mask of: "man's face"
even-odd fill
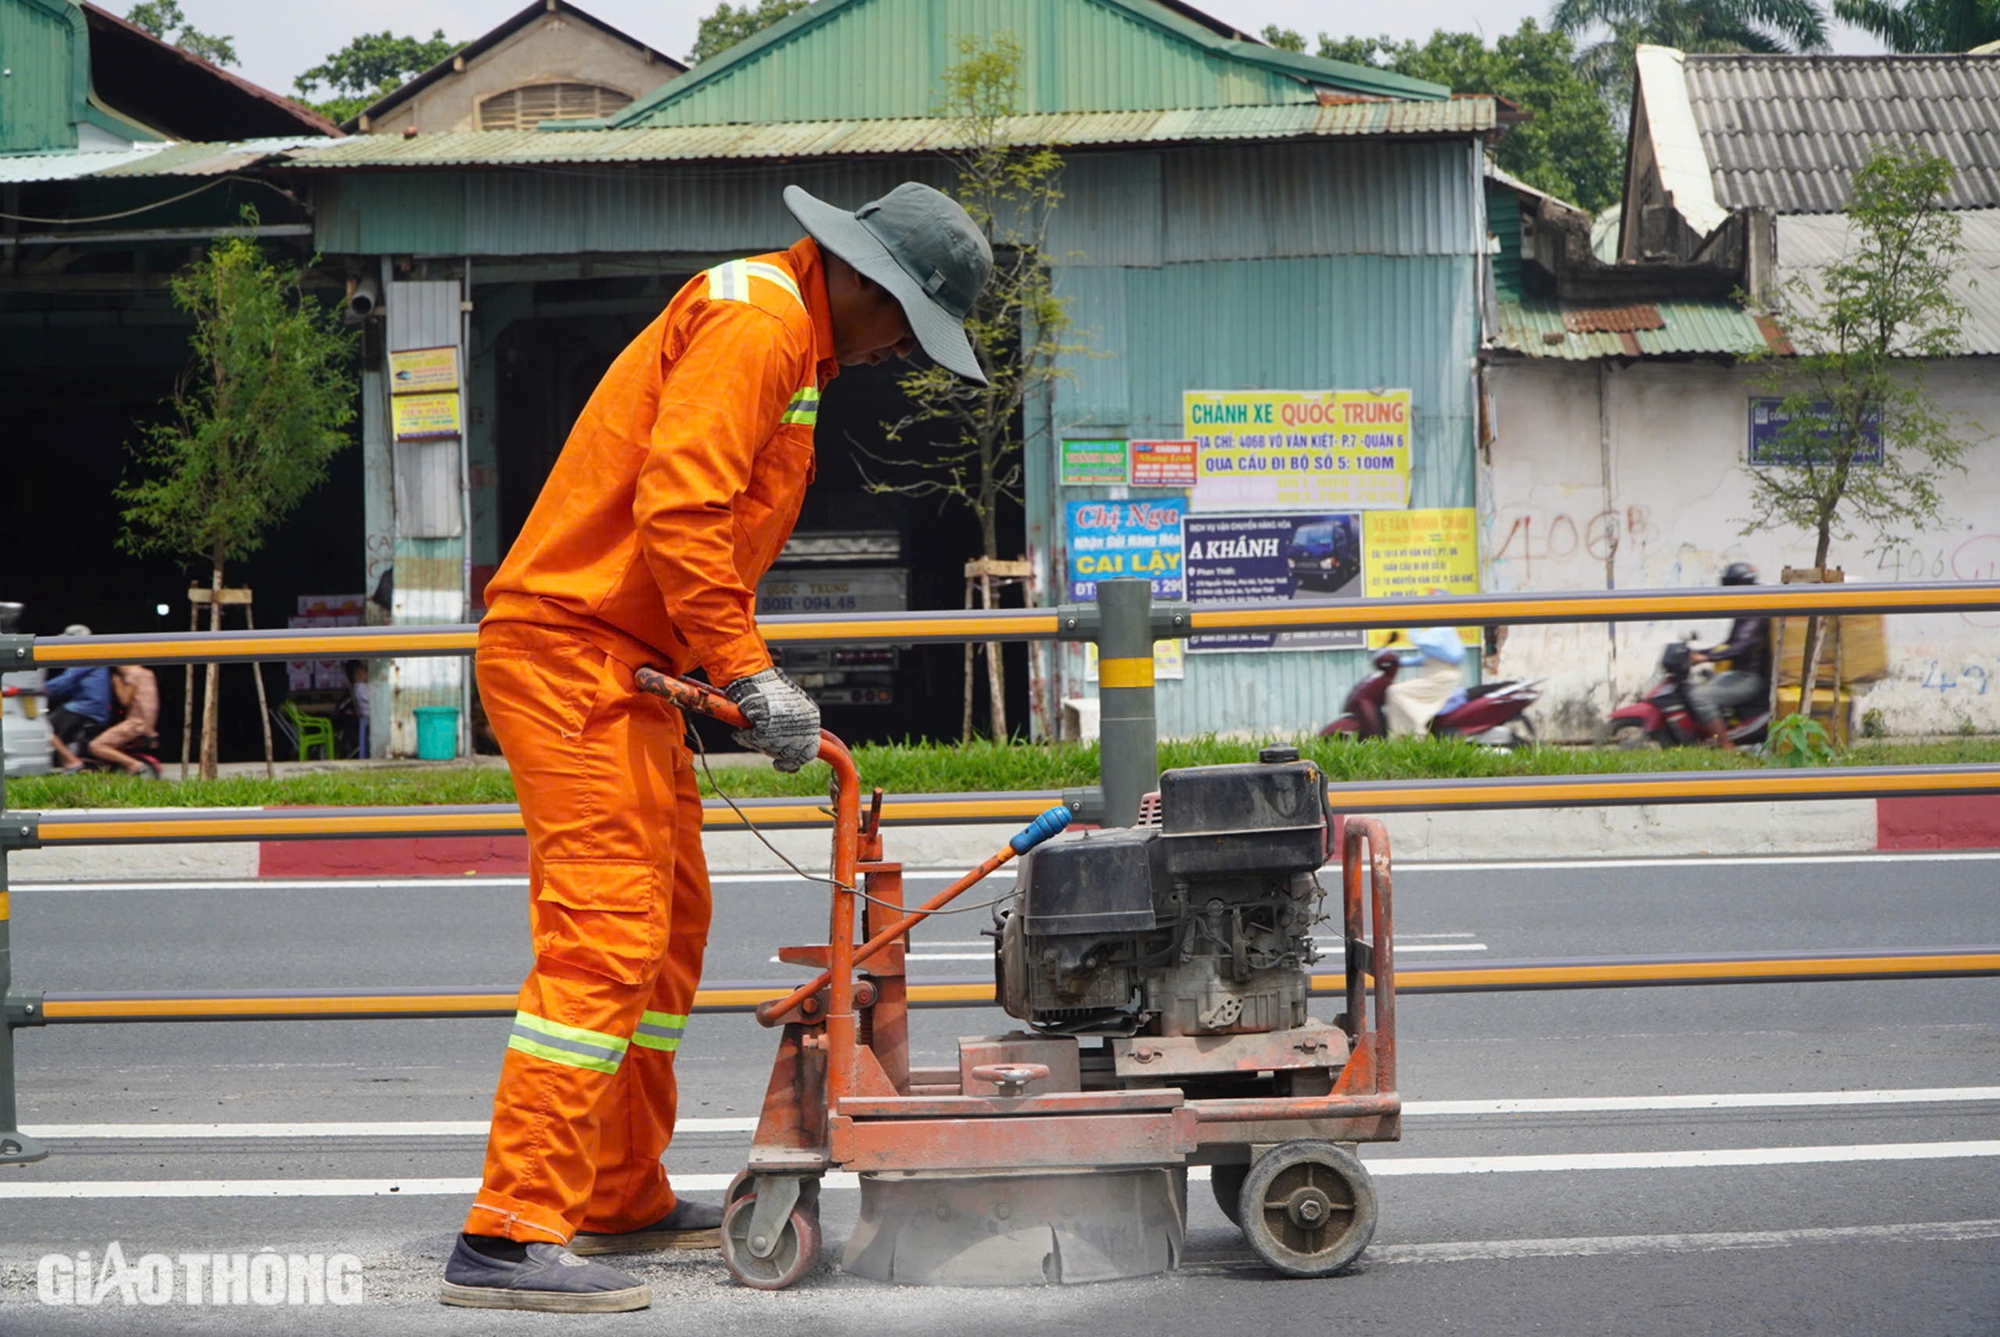
[[[874,365],[908,356],[917,344],[901,303],[886,289],[856,274],[858,281],[853,303],[837,315],[835,326],[836,357],[843,366]]]

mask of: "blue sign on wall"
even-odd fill
[[[1161,500],[1110,500],[1072,501],[1067,504],[1067,551],[1068,601],[1094,603],[1097,580],[1124,577],[1148,578],[1152,583],[1152,597],[1157,600],[1185,598],[1182,534],[1185,506],[1183,499]]]
[[[1753,397],[1749,399],[1748,460],[1753,467],[1797,466],[1810,462],[1795,440],[1787,441],[1782,438],[1792,419],[1783,410],[1783,399],[1776,397]],[[1884,462],[1879,414],[1866,424],[1865,437],[1867,445],[1855,454],[1853,463],[1874,466]],[[1832,404],[1823,401],[1813,405],[1812,415],[1823,420],[1832,414]],[[1825,465],[1831,462],[1822,458],[1811,462]]]

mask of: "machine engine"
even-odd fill
[[[1281,1031],[1306,1024],[1314,925],[1321,919],[1322,890],[1314,877],[1334,847],[1323,774],[1291,748],[1269,748],[1257,764],[1170,769],[1160,776],[1159,825],[1075,833],[1044,844],[1022,857],[1014,899],[1000,920],[997,965],[998,1000],[1007,1012],[1045,1034],[1194,1036]]]

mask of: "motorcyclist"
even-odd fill
[[[1748,706],[1767,698],[1770,690],[1771,660],[1770,622],[1768,618],[1740,617],[1734,621],[1725,642],[1705,649],[1690,647],[1690,664],[1726,661],[1729,667],[1703,683],[1689,684],[1687,694],[1690,710],[1703,727],[1725,748],[1733,748],[1723,717],[1725,710]],[[1725,568],[1720,583],[1726,587],[1758,584],[1758,570],[1749,562],[1737,561]]]
[[[1432,719],[1443,710],[1463,683],[1465,651],[1456,628],[1425,628],[1409,635],[1418,658],[1414,671],[1400,676],[1386,689],[1387,731],[1391,736],[1421,736],[1427,733]]]

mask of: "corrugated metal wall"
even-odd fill
[[[0,5],[0,62],[7,70],[0,82],[0,153],[73,149],[77,143],[76,119],[83,109],[83,89],[74,86],[78,79],[88,79],[87,45],[81,11],[72,10],[73,22],[40,5],[11,2]]]
[[[408,527],[399,513],[396,527],[392,619],[396,625],[455,623],[466,620],[463,590],[465,537],[462,531],[449,538],[405,537]],[[390,351],[460,344],[460,285],[456,280],[390,282],[383,302]],[[390,675],[394,693],[389,745],[394,755],[414,755],[417,749],[415,707],[432,705],[462,707],[465,661],[455,657],[394,660]],[[420,489],[425,510],[456,509],[460,503],[456,440],[448,450],[429,444],[423,453],[432,465],[421,480],[399,476],[395,482],[398,509]],[[415,461],[407,454],[409,443],[400,443],[394,453],[398,470]]]
[[[1065,261],[1056,283],[1096,355],[1072,359],[1054,394],[1053,425],[1031,450],[1030,506],[1041,513],[1030,543],[1047,543],[1051,571],[1061,571],[1062,501],[1107,493],[1051,487],[1055,440],[1094,431],[1137,438],[1181,436],[1183,391],[1191,389],[1408,387],[1414,398],[1412,504],[1419,508],[1475,505],[1473,368],[1477,342],[1478,260],[1473,248],[1484,227],[1470,143],[1257,146],[1222,154],[1208,149],[1162,152],[1159,193],[1131,186],[1092,202],[1088,230],[1125,254],[1144,253],[1146,237],[1162,238],[1162,264],[1099,265]],[[1158,684],[1159,727],[1168,736],[1235,730],[1270,732],[1316,728],[1337,714],[1342,698],[1367,667],[1360,650],[1187,655],[1185,680]],[[1067,663],[1065,695],[1080,694],[1080,655]]]
[[[960,59],[955,43],[960,34],[1015,33],[1027,49],[1019,109],[1024,112],[1182,108],[1311,101],[1312,93],[1298,80],[1215,54],[1120,6],[1098,3],[1051,3],[1047,0],[866,0],[837,9],[813,26],[809,39],[778,43],[687,89],[631,123],[649,125],[752,123],[837,118],[921,117],[936,114],[940,74]],[[1192,26],[1163,13],[1168,25]]]

